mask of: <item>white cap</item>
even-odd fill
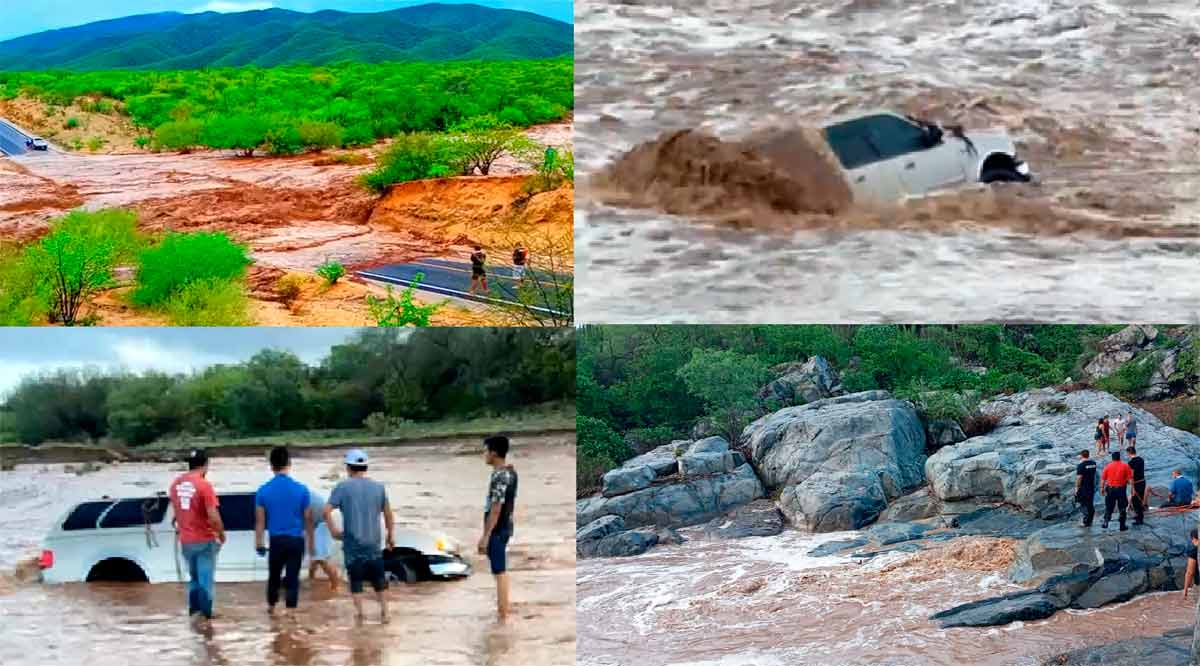
[[[348,451],[345,457],[345,463],[349,465],[368,465],[368,457],[365,451],[358,449]]]

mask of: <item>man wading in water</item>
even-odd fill
[[[355,449],[346,454],[345,460],[349,478],[339,483],[333,490],[324,508],[324,518],[334,539],[343,539],[344,558],[357,620],[361,622],[364,616],[361,598],[365,582],[370,582],[375,592],[380,608],[381,621],[386,623],[390,620],[385,592],[388,585],[381,546],[380,523],[381,514],[386,527],[386,541],[388,549],[394,549],[394,519],[384,485],[367,478],[368,458],[364,451]],[[334,508],[341,510],[343,526],[340,530],[331,519]]]
[[[290,616],[298,604],[300,571],[306,543],[310,558],[314,551],[314,526],[309,489],[290,477],[290,456],[286,447],[275,447],[270,454],[270,464],[275,476],[259,488],[255,498],[256,512],[255,533],[256,549],[260,557],[269,553],[264,544],[264,531],[270,534],[267,592],[268,613],[273,616],[279,599],[280,578],[284,576],[285,592],[285,605]]]
[[[507,575],[507,545],[513,534],[513,514],[518,483],[518,476],[513,467],[507,464],[506,459],[510,444],[508,438],[503,436],[493,436],[485,440],[485,462],[493,467],[485,507],[484,531],[478,543],[478,552],[488,556],[497,587],[497,608],[499,621],[506,622],[509,612],[509,585]]]
[[[189,574],[188,597],[189,615],[195,620],[213,618],[215,566],[220,547],[226,542],[226,535],[218,509],[219,502],[212,486],[207,480],[208,458],[204,449],[191,450],[188,460],[189,471],[175,479],[168,490],[174,510],[182,559],[186,562]]]

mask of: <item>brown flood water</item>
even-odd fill
[[[386,483],[399,526],[439,530],[458,542],[476,570],[467,580],[390,586],[391,624],[379,624],[372,601],[366,602],[367,622],[356,628],[351,601],[344,587],[332,596],[322,578],[314,588],[303,573],[300,606],[295,623],[272,622],[265,612],[264,583],[218,584],[211,632],[192,630],[186,617],[184,587],[176,584],[73,584],[53,586],[19,580],[13,572],[19,562],[40,553],[40,542],[54,520],[73,502],[102,495],[135,495],[163,490],[181,467],[161,464],[117,464],[78,476],[61,466],[21,466],[0,476],[0,665],[121,666],[396,666],[405,665],[480,666],[567,666],[575,662],[574,522],[572,492],[575,452],[573,437],[551,435],[516,439],[513,463],[521,474],[515,535],[510,547],[510,577],[516,618],[506,625],[496,623],[494,583],[485,558],[475,554],[488,475],[475,440],[438,446],[371,449],[371,476]],[[209,477],[219,491],[252,491],[270,475],[263,459],[215,457]],[[341,467],[339,451],[312,452],[295,461],[293,476],[327,495],[335,482],[325,477]]]
[[[1189,625],[1196,605],[1176,592],[1143,596],[1129,602],[1098,610],[1061,612],[1046,620],[989,628],[939,629],[927,616],[954,605],[1021,589],[1005,581],[1004,572],[1012,558],[1012,544],[1004,540],[980,538],[957,539],[913,554],[892,553],[861,563],[839,557],[813,558],[805,554],[819,543],[847,537],[849,533],[813,536],[796,532],[724,542],[704,542],[695,530],[683,534],[696,540],[630,558],[581,560],[578,565],[578,666],[673,665],[714,666],[840,666],[864,664],[902,666],[1031,666],[1059,652],[1136,636],[1157,636],[1170,629]]]

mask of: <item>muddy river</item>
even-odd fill
[[[1166,630],[1190,625],[1196,600],[1183,601],[1180,592],[1152,594],[1098,610],[1061,612],[1046,620],[989,628],[939,629],[927,616],[955,605],[1020,589],[1006,581],[1003,571],[1012,558],[1012,542],[985,538],[958,539],[915,554],[886,554],[864,562],[838,557],[813,558],[804,554],[820,543],[848,537],[851,533],[812,535],[786,531],[783,535],[722,542],[697,541],[655,549],[633,558],[580,560],[578,567],[578,662],[579,666],[658,665],[723,666],[935,665],[1032,666],[1063,651],[1138,636],[1159,636]]]
[[[440,445],[368,450],[373,460],[370,475],[386,484],[399,526],[436,529],[459,542],[476,572],[464,581],[395,584],[388,590],[393,622],[383,626],[373,618],[373,602],[367,602],[368,621],[356,628],[349,593],[330,594],[323,578],[314,587],[303,573],[298,621],[272,623],[265,612],[263,584],[217,584],[215,617],[210,631],[194,631],[186,618],[184,586],[173,584],[70,584],[53,586],[22,580],[17,563],[40,553],[40,539],[69,503],[106,494],[128,497],[164,489],[181,467],[162,464],[116,464],[78,475],[62,465],[44,466],[22,465],[0,477],[0,665],[171,666],[175,665],[382,666],[412,665],[567,666],[575,662],[573,506],[570,490],[575,462],[574,439],[563,435],[516,438],[513,461],[522,475],[514,539],[509,548],[515,619],[502,626],[494,620],[494,584],[485,558],[474,554],[488,477],[475,440]],[[218,491],[252,491],[269,476],[263,459],[215,457],[208,475]],[[329,477],[341,467],[337,451],[313,452],[294,461],[293,476],[327,494],[335,482]]]
[[[885,107],[973,130],[1006,129],[1039,182],[991,191],[977,185],[917,214],[860,215],[854,211],[810,219],[765,218],[756,211],[729,210],[727,216],[676,214],[616,203],[597,189],[581,186],[575,222],[581,278],[578,308],[586,321],[782,322],[1017,319],[1061,322],[1198,316],[1200,293],[1189,287],[1200,275],[1200,130],[1194,111],[1200,100],[1200,12],[1194,2],[1154,0],[905,2],[901,0],[819,0],[805,2],[579,0],[576,27],[577,147],[586,181],[611,167],[622,153],[673,130],[700,129],[730,141],[770,128],[817,127],[831,117]]]

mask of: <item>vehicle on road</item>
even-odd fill
[[[26,141],[26,147],[31,150],[42,151],[48,151],[49,147],[48,143],[43,139],[39,137],[32,137]]]
[[[176,544],[173,510],[167,494],[161,493],[154,496],[117,499],[107,497],[77,504],[64,513],[46,537],[39,563],[44,583],[61,583],[105,581],[187,582],[187,567]],[[417,530],[397,528],[395,548],[385,553],[385,566],[392,578],[405,582],[466,577],[471,573],[471,566],[460,557],[457,546],[447,537]],[[254,540],[255,497],[253,493],[219,493],[219,510],[226,529],[227,540],[218,557],[215,581],[220,582],[240,582],[263,581],[267,578],[267,558],[257,556]],[[333,560],[340,560],[340,548],[334,548]]]
[[[844,176],[856,202],[888,203],[910,196],[919,196],[968,183],[1027,182],[1031,180],[1030,168],[1018,156],[1012,139],[1004,132],[966,132],[960,127],[944,127],[888,110],[879,110],[836,120],[823,128],[823,134],[844,171]]]

